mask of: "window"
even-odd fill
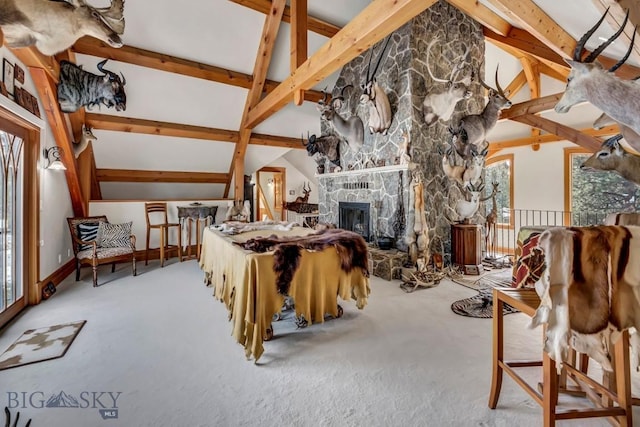
[[[497,194],[486,202],[486,213],[488,214],[495,210],[497,216],[496,223],[505,226],[513,226],[513,219],[511,214],[513,207],[513,154],[494,156],[486,161],[485,174],[484,182],[485,186],[483,199],[491,196],[495,182],[497,185]]]
[[[633,183],[626,180],[614,172],[608,171],[593,171],[583,170],[579,167],[592,154],[582,149],[566,149],[565,150],[565,174],[567,179],[565,197],[565,209],[572,212],[571,222],[575,225],[588,225],[602,223],[607,214],[613,212],[626,212],[640,210],[640,187]]]

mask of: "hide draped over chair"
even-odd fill
[[[133,277],[137,275],[136,267],[135,248],[135,236],[129,233],[128,237],[124,241],[122,238],[114,241],[119,243],[110,247],[102,247],[99,240],[98,231],[100,223],[109,224],[106,216],[79,217],[69,217],[67,220],[72,240],[72,245],[76,262],[76,281],[80,280],[80,268],[84,265],[91,265],[93,272],[93,286],[97,287],[97,265],[112,264],[112,273],[115,269],[115,264],[120,262],[131,261]],[[112,227],[119,226],[112,223]]]

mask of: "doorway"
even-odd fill
[[[39,297],[35,291],[37,287],[39,257],[37,240],[39,218],[37,210],[38,200],[37,170],[36,165],[39,148],[39,129],[31,124],[0,108],[0,327],[5,324],[29,303],[38,303]]]
[[[257,196],[257,220],[264,220],[269,219],[278,221],[287,220],[283,216],[285,212],[283,208],[284,197],[286,189],[286,168],[282,167],[264,167],[256,172]]]

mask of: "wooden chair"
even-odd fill
[[[145,203],[145,208],[147,227],[146,236],[145,265],[148,265],[148,253],[150,249],[159,249],[160,253],[160,263],[162,268],[164,265],[165,255],[168,260],[169,251],[173,249],[177,250],[178,258],[182,263],[182,249],[181,244],[182,240],[181,227],[179,223],[168,223],[167,202],[153,202],[151,203]],[[159,248],[150,248],[150,233],[152,229],[156,229],[160,231],[160,244]],[[178,233],[178,243],[175,245],[169,245],[169,229],[176,226]],[[163,221],[158,223],[152,223],[150,217],[160,215]]]
[[[136,267],[135,248],[136,239],[134,235],[130,235],[130,245],[125,247],[107,248],[103,248],[98,246],[96,241],[82,241],[79,237],[78,225],[103,222],[108,222],[107,216],[94,216],[90,217],[73,217],[67,218],[68,224],[72,239],[72,245],[76,262],[76,281],[80,280],[80,268],[84,265],[91,265],[93,272],[93,286],[97,287],[97,265],[112,264],[112,272],[115,271],[115,264],[120,262],[131,261],[133,277],[137,275]],[[81,245],[88,245],[92,247],[86,249],[81,249]]]
[[[534,289],[495,288],[493,292],[493,366],[491,390],[489,400],[489,408],[496,409],[501,389],[503,371],[512,377],[543,409],[543,426],[548,427],[555,426],[556,420],[598,417],[607,417],[614,425],[631,427],[633,423],[632,418],[632,403],[630,377],[629,342],[629,333],[625,330],[613,347],[615,381],[606,380],[602,384],[587,376],[587,365],[585,356],[580,357],[581,364],[579,370],[575,366],[575,351],[572,350],[570,360],[563,364],[563,375],[557,375],[555,363],[546,352],[542,352],[542,361],[505,361],[503,352],[504,336],[503,308],[506,303],[532,317],[540,303],[540,299]],[[579,409],[558,407],[558,394],[560,390],[576,395],[581,394],[589,398],[593,406]],[[517,373],[515,368],[542,366],[543,380],[540,392]],[[578,388],[567,387],[566,383],[567,377],[575,382]]]

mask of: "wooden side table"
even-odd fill
[[[473,274],[478,275],[483,271],[482,262],[482,230],[481,225],[473,224],[453,224],[451,229],[452,249],[452,261],[454,265],[458,267],[466,274]]]
[[[188,206],[178,206],[178,216],[181,224],[185,225],[188,238],[187,249],[187,254],[183,259],[199,259],[200,253],[200,239],[202,231],[200,225],[201,220],[206,221],[206,225],[209,225],[209,221],[214,222],[217,211],[217,206],[201,205],[190,205]],[[196,226],[196,251],[195,255],[191,255],[191,246],[192,222],[195,222]]]

